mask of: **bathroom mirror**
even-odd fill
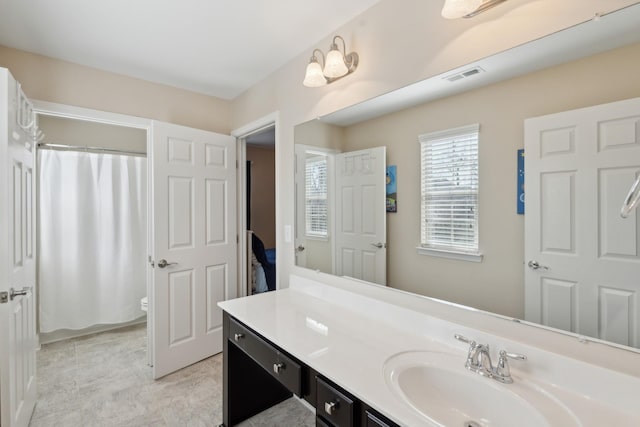
[[[386,275],[386,286],[518,319],[525,319],[525,302],[524,216],[517,213],[518,150],[524,147],[524,119],[531,118],[640,96],[640,33],[636,30],[640,17],[640,4],[618,11],[393,92],[296,126],[295,131],[296,159],[321,153],[327,164],[326,216],[324,220],[329,230],[323,237],[307,233],[302,189],[307,183],[298,165],[296,175],[296,265],[336,275],[333,225],[340,212],[337,208],[331,182],[332,159],[338,154],[377,147],[386,147],[386,165],[396,166],[396,212],[386,212]],[[474,124],[480,124],[479,164],[479,248],[483,258],[480,262],[421,255],[417,249],[420,244],[420,158],[419,135]],[[627,336],[615,340],[615,344],[630,348],[639,346],[637,318]],[[636,304],[640,288],[636,294],[628,296],[631,305]],[[636,213],[632,220],[640,230],[640,222]],[[640,275],[640,265],[634,272],[636,284]],[[530,204],[524,209],[536,209]]]

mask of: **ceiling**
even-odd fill
[[[295,0],[101,0],[0,0],[0,45],[18,49],[145,80],[169,85],[225,99],[232,99],[329,35],[334,30],[381,0],[325,0],[320,3]]]

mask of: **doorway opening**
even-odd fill
[[[95,155],[109,153],[115,156],[124,154],[124,158],[133,157],[145,159],[150,147],[150,120],[118,114],[40,101],[34,101],[34,109],[36,120],[45,134],[39,138],[39,142],[62,146],[64,147],[38,147],[38,153],[53,152],[45,148],[57,148],[61,150],[70,150],[70,154],[91,153]],[[152,343],[153,331],[152,312],[145,313],[144,301],[140,298],[135,297],[128,302],[133,306],[135,320],[118,323],[103,323],[79,329],[62,329],[44,335],[40,328],[40,310],[36,308],[36,326],[38,330],[40,344],[56,341],[137,324],[146,324],[147,348],[147,365],[153,366],[153,350]],[[148,195],[151,190],[151,184],[146,177],[151,165],[145,165],[144,177],[135,178],[144,184],[138,188],[145,193],[138,203],[137,209],[145,212],[142,216],[144,223],[144,241],[138,242],[146,254],[153,240],[151,233],[146,233],[149,220]],[[143,297],[148,295],[152,270],[144,257],[143,261],[135,263],[142,271],[142,277],[138,276],[138,282],[142,282],[142,288],[138,291]],[[62,188],[57,192],[61,195],[72,196],[75,191],[67,188]],[[38,199],[41,186],[36,185],[35,192]],[[41,284],[36,281],[37,294],[41,291]],[[36,259],[41,257],[36,243]],[[101,268],[109,268],[108,264],[100,262]],[[35,176],[39,176],[40,172],[36,164]],[[56,154],[67,154],[57,150]]]
[[[37,215],[39,236],[37,245],[38,257],[39,314],[38,321],[41,344],[146,322],[147,186],[146,130],[61,117],[40,115],[39,126],[43,133],[43,139],[38,143],[37,168],[38,190]]]
[[[239,214],[240,254],[241,284],[240,295],[251,295],[277,289],[276,205],[276,124],[271,120],[269,123],[243,133],[238,137],[239,161]]]

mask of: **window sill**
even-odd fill
[[[458,252],[421,247],[417,247],[416,250],[419,255],[423,255],[444,258],[466,261],[479,263],[482,262],[483,256],[481,253],[472,253]]]

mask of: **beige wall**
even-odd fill
[[[439,16],[442,5],[441,1],[407,0],[382,0],[370,9],[331,33],[277,71],[236,98],[233,103],[233,128],[237,129],[278,111],[277,145],[277,232],[279,260],[278,274],[283,287],[287,286],[289,272],[295,271],[293,242],[284,243],[284,225],[294,225],[294,126],[336,110],[452,69],[504,50],[589,20],[597,13],[605,13],[635,3],[631,0],[512,0],[489,12],[472,19],[448,20],[436,20],[430,25],[425,25],[425,17]],[[349,50],[356,50],[360,56],[360,65],[354,74],[323,88],[307,88],[302,85],[303,75],[312,49],[316,47],[326,49],[335,33],[344,36]],[[512,153],[504,154],[511,159]]]
[[[251,175],[251,228],[255,233],[263,242],[266,248],[276,248],[275,227],[275,148],[259,147],[247,145],[246,150],[246,160],[252,162]]]
[[[0,46],[0,66],[8,68],[16,79],[20,82],[27,96],[33,99],[147,118],[228,134],[231,128],[231,102],[164,85],[149,82],[17,50]]]
[[[516,150],[523,147],[524,119],[532,117],[640,96],[640,43],[455,96],[429,103],[346,128],[344,134],[346,151],[385,145],[387,149],[387,163],[398,165],[398,213],[387,214],[388,236],[388,281],[390,286],[519,318],[524,316],[523,252],[524,242],[524,217],[516,214]],[[480,123],[479,160],[480,164],[479,229],[480,249],[484,256],[482,264],[417,255],[415,247],[419,245],[420,203],[420,172],[418,135],[474,123]]]
[[[46,143],[78,146],[85,147],[96,147],[128,151],[139,153],[146,153],[147,135],[146,130],[120,126],[52,116],[41,115],[38,119],[39,129],[45,134],[42,142]]]
[[[318,147],[343,152],[344,127],[342,127],[322,122],[318,120],[312,120],[295,127],[295,131],[294,138],[295,144],[299,144]]]

